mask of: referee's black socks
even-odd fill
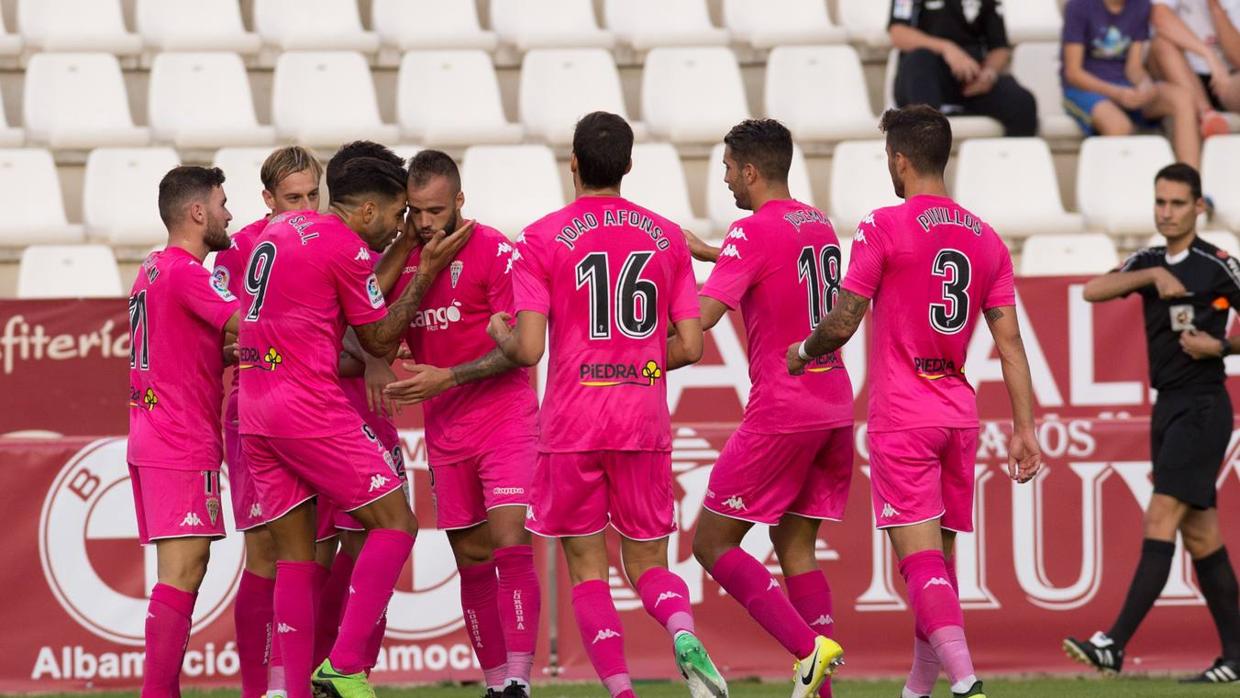
[[[1141,556],[1129,590],[1119,616],[1108,634],[1120,649],[1125,646],[1160,594],[1168,579],[1175,549],[1175,543],[1147,538],[1143,543]]]
[[[1203,558],[1194,561],[1199,584],[1219,634],[1222,647],[1223,659],[1240,660],[1240,588],[1225,547],[1220,547],[1217,551]]]

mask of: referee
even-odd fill
[[[1234,427],[1231,401],[1225,387],[1224,356],[1240,351],[1240,336],[1225,339],[1229,310],[1240,305],[1240,262],[1196,236],[1196,219],[1204,208],[1199,173],[1187,164],[1174,164],[1160,171],[1155,178],[1156,224],[1168,243],[1134,253],[1119,269],[1089,281],[1083,295],[1088,302],[1101,302],[1139,292],[1143,303],[1151,383],[1158,392],[1150,426],[1154,492],[1146,512],[1141,556],[1121,612],[1109,632],[1098,631],[1087,641],[1066,638],[1062,647],[1071,658],[1106,672],[1120,672],[1126,645],[1164,588],[1173,560],[1177,530],[1193,559],[1199,582],[1220,637],[1223,653],[1209,669],[1185,681],[1195,683],[1230,683],[1240,680],[1240,610],[1237,581],[1219,532],[1215,483]]]

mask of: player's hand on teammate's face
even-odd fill
[[[800,375],[804,373],[806,362],[801,359],[799,354],[800,342],[790,345],[786,357],[789,374],[794,375]]]
[[[398,381],[387,386],[384,391],[385,395],[399,404],[416,404],[436,396],[452,387],[455,383],[451,370],[429,365],[415,364],[404,364],[403,368],[414,375],[409,378]]]
[[[513,333],[511,325],[512,316],[504,312],[500,312],[492,315],[487,328],[489,336],[501,347],[511,338]]]
[[[1019,430],[1014,432],[1009,451],[1009,477],[1019,483],[1027,483],[1035,477],[1041,468],[1042,464],[1042,458],[1035,432],[1031,430]]]
[[[1168,270],[1164,268],[1159,267],[1155,269],[1155,286],[1160,298],[1165,300],[1179,298],[1189,295],[1188,291],[1180,280]]]
[[[1183,351],[1195,360],[1212,359],[1222,357],[1222,344],[1219,339],[1195,329],[1191,329],[1180,333],[1180,344]]]
[[[475,220],[468,220],[455,231],[449,234],[444,231],[437,232],[423,247],[418,271],[432,276],[436,275],[451,262],[471,237],[475,224]]]
[[[368,404],[371,411],[378,414],[384,414],[391,418],[400,413],[400,405],[385,394],[385,388],[397,380],[396,375],[388,365],[382,361],[367,361],[365,371],[365,381]]]

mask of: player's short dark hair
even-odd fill
[[[1201,176],[1195,168],[1185,163],[1176,163],[1165,167],[1158,172],[1155,178],[1156,183],[1161,180],[1176,182],[1188,185],[1192,194],[1194,202],[1201,198],[1203,194]]]
[[[333,171],[339,171],[350,160],[363,157],[385,161],[402,168],[405,164],[403,160],[386,146],[372,141],[360,140],[344,144],[333,156],[326,167],[326,174],[329,190],[331,186],[330,182],[333,176]]]
[[[425,186],[433,178],[439,176],[446,177],[458,193],[461,189],[461,177],[459,169],[455,161],[447,154],[439,150],[427,149],[420,151],[410,158],[408,165],[408,180],[411,185],[417,187]]]
[[[356,157],[348,160],[333,171],[329,166],[327,182],[332,203],[354,204],[367,195],[376,195],[386,198],[395,198],[404,194],[407,174],[402,165],[395,164],[387,160],[370,157]]]
[[[160,181],[158,192],[158,206],[161,219],[166,227],[170,228],[179,221],[186,204],[209,197],[213,188],[222,186],[225,180],[225,175],[221,169],[214,167],[209,168],[197,166],[178,166],[169,171]]]
[[[889,109],[881,116],[880,129],[886,136],[888,145],[893,152],[903,154],[919,173],[927,175],[942,175],[946,168],[952,147],[952,133],[950,124],[946,117],[937,110],[926,105],[912,105],[897,109]]]
[[[790,131],[781,123],[773,119],[748,119],[734,126],[723,139],[730,150],[732,158],[740,165],[751,164],[755,167],[764,179],[774,182],[787,182],[793,154],[793,141]]]
[[[615,187],[619,185],[630,165],[634,138],[632,127],[621,117],[612,113],[596,111],[582,117],[576,124],[572,147],[578,163],[578,174],[586,188],[599,189]]]

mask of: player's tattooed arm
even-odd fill
[[[369,354],[376,357],[385,357],[397,350],[400,342],[414,314],[420,306],[423,298],[434,279],[434,273],[420,267],[411,282],[394,302],[388,305],[388,313],[383,319],[353,328],[362,347]]]
[[[787,358],[789,372],[795,375],[800,374],[812,359],[838,350],[855,334],[865,316],[870,304],[869,299],[847,290],[841,289],[836,303],[829,314],[818,325],[803,344],[794,344],[789,347]]]
[[[1009,450],[1009,474],[1012,479],[1022,483],[1034,478],[1041,466],[1041,454],[1036,436],[1033,412],[1033,390],[1030,370],[1014,306],[1003,306],[985,310],[984,315],[994,339],[1001,363],[1004,381],[1009,393],[1013,419],[1013,435]]]
[[[385,396],[399,404],[416,404],[436,396],[456,386],[489,378],[503,373],[518,366],[506,357],[501,349],[497,347],[482,357],[447,369],[435,366],[422,364],[405,364],[404,369],[413,375],[409,378],[389,384],[384,391]]]
[[[518,366],[533,366],[540,361],[545,350],[547,326],[547,316],[541,313],[530,311],[518,312],[515,329],[511,324],[513,318],[510,314],[502,312],[492,315],[487,331],[499,348],[507,358]]]

